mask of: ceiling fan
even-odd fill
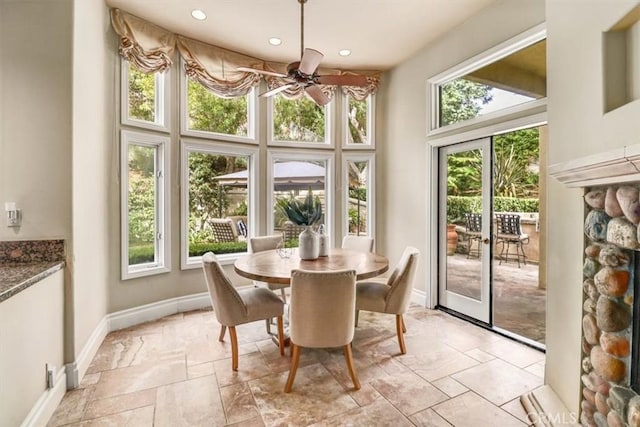
[[[363,75],[348,74],[334,75],[321,75],[317,74],[317,69],[324,56],[321,52],[310,48],[304,48],[304,5],[308,0],[297,0],[301,6],[301,59],[286,65],[287,74],[280,73],[246,67],[237,67],[239,71],[251,72],[279,78],[286,82],[285,83],[260,95],[264,97],[274,95],[290,88],[301,87],[318,105],[322,106],[326,104],[330,101],[329,97],[324,93],[318,85],[361,86],[367,86],[369,83],[367,77]]]

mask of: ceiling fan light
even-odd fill
[[[343,49],[339,51],[339,55],[345,57],[350,55],[351,54],[351,50],[347,49]]]
[[[279,38],[275,37],[270,37],[268,41],[270,45],[276,46],[280,45],[282,42],[283,41]]]
[[[195,9],[191,11],[191,15],[194,19],[199,20],[201,21],[206,19],[207,17],[204,11],[203,11],[199,9]]]

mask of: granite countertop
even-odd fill
[[[0,264],[0,302],[5,300],[61,269],[65,266],[63,261],[50,261],[48,262],[20,263],[4,263]]]
[[[62,269],[65,265],[65,246],[63,240],[32,240],[30,241],[0,241],[0,302],[6,300],[45,278]]]

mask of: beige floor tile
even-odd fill
[[[152,405],[155,405],[156,395],[156,389],[148,389],[137,392],[121,395],[115,397],[93,400],[88,403],[82,420],[87,420],[104,417],[109,415],[127,411]]]
[[[231,427],[264,427],[265,425],[261,417],[256,417],[249,420],[243,421],[237,423],[231,424],[228,425]]]
[[[244,383],[236,384],[221,388],[220,391],[223,405],[228,423],[235,423],[243,421],[247,421],[260,416],[248,383]]]
[[[433,410],[455,427],[523,427],[526,425],[510,414],[472,392],[468,392],[433,407]]]
[[[411,416],[410,419],[416,426],[433,427],[451,427],[451,424],[450,424],[433,410],[430,408],[419,412]]]
[[[532,373],[542,378],[544,378],[545,368],[545,361],[543,360],[541,361],[533,364],[525,368],[527,371]]]
[[[502,338],[502,339],[488,343],[480,347],[481,350],[500,358],[518,367],[523,368],[537,362],[543,361],[545,357],[544,353],[540,351],[506,338]]]
[[[542,379],[522,369],[519,369],[510,364],[499,359],[495,360],[473,367],[453,375],[452,378],[459,382],[496,405],[501,405],[517,397],[534,389],[542,384]]]
[[[260,412],[266,425],[307,425],[322,421],[359,406],[329,372],[320,363],[298,368],[294,384],[291,393],[283,393],[288,373],[279,373],[248,382]]]
[[[218,388],[214,376],[207,376],[159,387],[157,393],[154,426],[158,427],[226,425],[226,420]]]
[[[85,409],[94,391],[94,386],[83,388],[81,388],[74,390],[67,391],[48,423],[48,427],[55,427],[81,421]]]
[[[211,375],[215,375],[215,371],[213,362],[207,362],[202,364],[194,365],[187,365],[187,375],[189,379],[191,379],[203,376]]]
[[[468,388],[456,381],[450,377],[445,377],[431,382],[431,383],[450,397],[454,397],[459,395],[468,391]]]
[[[465,354],[469,356],[482,363],[487,362],[496,358],[494,355],[485,352],[479,349],[476,348],[465,352]]]
[[[396,376],[388,376],[384,378],[374,380],[370,384],[384,397],[394,406],[407,416],[411,415],[448,399],[448,396],[416,374],[410,373]]]
[[[356,401],[359,406],[366,406],[370,404],[377,399],[381,397],[380,393],[374,388],[369,384],[363,384],[359,390],[350,390],[349,393],[352,398]]]
[[[419,375],[429,381],[433,381],[463,370],[479,364],[478,361],[462,353],[447,346],[441,346],[438,350],[427,353],[419,354],[414,357],[408,356],[401,359],[402,363],[409,367]]]
[[[153,427],[154,423],[153,419],[154,415],[154,406],[146,406],[148,407],[139,408],[128,411],[118,413],[92,420],[86,421],[79,423],[69,424],[68,427],[109,427],[124,426],[147,427]]]
[[[214,367],[218,381],[219,386],[222,387],[256,379],[273,373],[269,367],[261,353],[256,351],[239,357],[238,367],[238,371],[233,371],[231,365],[231,359],[227,359],[219,360],[214,362]]]
[[[125,368],[112,370],[103,372],[100,381],[95,387],[95,391],[92,398],[97,399],[125,394],[186,380],[186,365],[183,357],[167,361],[137,365]]]
[[[344,413],[327,420],[322,421],[316,424],[311,425],[315,427],[326,426],[376,426],[413,427],[412,423],[386,400],[380,397],[370,404],[364,407],[355,408]]]
[[[513,400],[502,405],[501,408],[517,418],[523,422],[529,425],[531,424],[530,420],[529,420],[525,409],[520,402],[520,397]]]

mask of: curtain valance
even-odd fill
[[[184,60],[186,74],[218,95],[225,97],[243,96],[264,77],[270,90],[290,82],[275,76],[263,76],[252,72],[238,71],[237,67],[247,67],[286,74],[286,64],[267,62],[260,59],[245,55],[174,34],[156,25],[117,9],[111,9],[111,20],[113,28],[120,37],[119,53],[145,73],[166,71],[172,64],[171,56],[176,48]],[[379,86],[379,72],[365,72],[368,78],[370,84],[364,87],[342,86],[342,92],[363,101],[367,96],[376,92]],[[299,85],[281,92],[286,97],[292,99],[298,98],[305,93]],[[355,74],[339,70],[322,68],[318,70],[318,74]],[[331,99],[335,93],[336,86],[320,85],[323,92]]]

